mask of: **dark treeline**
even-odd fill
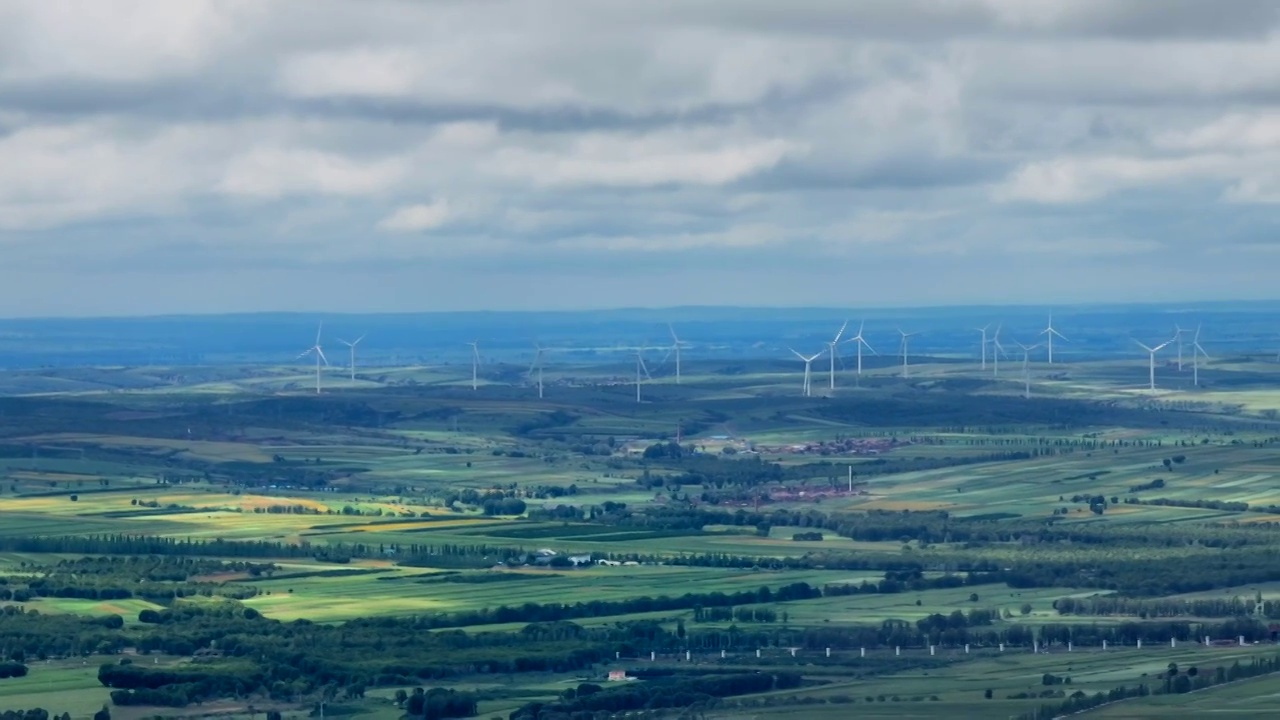
[[[257,590],[251,586],[213,582],[194,582],[199,576],[227,572],[243,572],[255,575],[274,572],[275,567],[272,563],[222,562],[213,560],[176,557],[133,557],[111,556],[64,560],[52,565],[23,565],[24,575],[0,576],[0,600],[13,600],[22,602],[41,597],[70,598],[103,600],[137,598],[163,603],[179,598],[200,595],[245,599],[257,595]]]
[[[1054,608],[1062,615],[1097,616],[1125,616],[1142,618],[1183,617],[1223,618],[1255,615],[1260,609],[1262,618],[1280,619],[1280,603],[1273,600],[1256,600],[1239,597],[1232,597],[1186,600],[1176,599],[1116,597],[1108,595],[1083,598],[1060,598],[1054,602]]]

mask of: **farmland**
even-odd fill
[[[1266,411],[1270,396],[1239,389],[1141,397],[1117,383],[1123,363],[1080,363],[1040,382],[1030,400],[955,363],[921,361],[909,383],[880,368],[826,399],[797,397],[790,376],[766,362],[732,377],[695,365],[679,386],[660,376],[639,405],[625,386],[590,381],[583,367],[540,402],[520,386],[488,381],[475,391],[445,370],[404,370],[305,396],[268,386],[290,375],[263,368],[249,381],[105,393],[18,395],[0,399],[0,645],[26,622],[28,675],[0,681],[4,700],[80,715],[111,702],[120,717],[151,717],[175,706],[310,713],[322,702],[354,717],[398,717],[416,686],[452,692],[482,713],[528,717],[529,702],[553,703],[566,714],[592,708],[564,691],[620,668],[647,678],[618,687],[615,703],[640,702],[645,687],[675,687],[707,674],[725,678],[723,694],[698,700],[696,710],[729,717],[773,717],[804,707],[806,716],[1009,717],[1141,684],[1150,694],[1090,710],[1095,717],[1131,717],[1230,691],[1233,682],[1182,696],[1160,674],[1171,663],[1212,668],[1274,655],[1280,577],[1271,558],[1280,517],[1280,423]],[[180,682],[160,696],[98,682],[98,669],[125,659],[199,676],[203,696]],[[286,646],[308,655],[326,680],[296,676]],[[1242,713],[1280,710],[1267,696],[1229,706]],[[213,628],[245,649],[225,650],[200,628]],[[260,683],[251,688],[223,682],[220,671]],[[759,670],[775,678],[768,689],[747,678]],[[1232,366],[1215,367],[1216,381],[1228,386]],[[423,638],[418,649],[392,639],[410,634]],[[1241,687],[1267,687],[1263,679],[1240,679]]]

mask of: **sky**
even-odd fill
[[[258,311],[394,312],[488,309],[570,309],[700,304],[857,307],[967,303],[1023,304],[1276,298],[1274,268],[1280,266],[1280,5],[1270,0],[859,0],[347,0],[0,0],[0,316],[156,314]]]

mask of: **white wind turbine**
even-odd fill
[[[337,340],[349,348],[349,362],[350,378],[353,382],[355,379],[356,364],[355,359],[356,350],[355,349],[359,342],[363,340],[365,336],[363,335],[353,341],[349,342],[340,338]]]
[[[918,332],[912,333],[907,333],[899,328],[898,331],[901,336],[900,347],[900,351],[902,358],[902,370],[901,377],[905,378],[909,377],[909,365],[908,360],[909,338],[914,335],[919,334]]]
[[[820,352],[811,356],[805,356],[793,349],[789,350],[798,358],[805,362],[805,366],[803,380],[803,392],[806,397],[811,396],[811,366],[812,362],[820,357],[824,353]]]
[[[990,327],[989,323],[981,328],[975,328],[975,330],[981,333],[981,370],[985,372],[987,361],[987,348],[988,344],[987,335],[987,331]]]
[[[1002,354],[1008,357],[1004,347],[999,340],[999,336],[1002,329],[1002,324],[999,324],[991,340],[993,347],[992,355],[993,363],[993,377],[998,378],[999,362],[999,358]]]
[[[315,354],[315,386],[317,395],[321,392],[321,363],[328,367],[327,359],[324,355],[321,346],[321,342],[322,322],[318,328],[316,338],[314,345],[303,352],[298,356],[298,360],[310,354]]]
[[[1182,336],[1187,331],[1175,323],[1175,334],[1173,339],[1176,344],[1177,358],[1177,370],[1182,373],[1183,369],[1183,347]]]
[[[543,373],[543,368],[544,348],[540,345],[535,343],[536,350],[534,359],[526,376],[532,378],[536,369],[537,374],[536,379],[539,399],[542,399],[544,394]]]
[[[673,343],[668,350],[667,357],[674,353],[675,361],[675,377],[677,385],[681,384],[681,352],[682,346],[688,345],[678,337],[673,327],[670,323],[668,326]],[[666,357],[661,362],[665,363]]]
[[[1193,362],[1193,386],[1198,386],[1198,362],[1201,356],[1206,360],[1210,359],[1207,353],[1202,347],[1199,342],[1201,327],[1198,323],[1194,336],[1192,344]]]
[[[1030,346],[1025,345],[1020,342],[1014,341],[1023,350],[1022,366],[1022,370],[1024,381],[1024,399],[1030,399],[1030,378],[1028,360],[1029,362],[1029,353],[1033,350],[1041,346],[1038,344]]]
[[[472,348],[472,379],[471,383],[473,391],[478,390],[478,370],[480,362],[480,355],[478,349],[478,341],[474,341],[466,344]]]
[[[1047,327],[1039,334],[1047,335],[1048,363],[1053,365],[1053,338],[1055,335],[1063,341],[1068,341],[1068,339],[1056,330],[1052,324],[1052,313],[1050,313]]]
[[[1155,381],[1155,366],[1154,362],[1156,353],[1174,341],[1172,339],[1165,342],[1152,348],[1136,340],[1133,341],[1149,353],[1149,386],[1150,392],[1154,394],[1156,390]]]
[[[643,358],[643,354],[645,347],[641,346],[636,349],[636,401],[638,404],[642,402],[641,392],[642,382],[642,371],[644,377],[651,379],[651,376]]]
[[[858,332],[855,336],[845,341],[855,343],[857,347],[857,374],[859,378],[862,373],[862,351],[864,347],[869,350],[874,354],[879,355],[863,337],[863,330],[865,326],[865,321],[861,321]]]
[[[838,346],[848,326],[847,319],[843,324],[833,340],[827,343],[829,354],[830,352],[829,381],[829,390],[835,390],[835,381],[836,363],[838,356]]]

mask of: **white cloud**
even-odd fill
[[[710,133],[666,135],[632,136],[609,133],[582,136],[567,147],[549,150],[533,150],[517,147],[504,148],[495,154],[493,169],[497,174],[530,181],[539,185],[592,185],[639,187],[679,183],[698,185],[723,185],[776,165],[786,157],[804,153],[805,145],[782,139],[755,139],[724,143]]]
[[[1195,178],[1219,178],[1230,175],[1233,159],[1228,157],[1205,155],[1174,159],[1109,156],[1097,157],[1067,157],[1029,163],[1017,169],[1005,182],[994,189],[993,198],[999,201],[1027,201],[1052,204],[1079,203],[1099,199],[1115,192],[1135,188],[1159,186]]]
[[[427,204],[417,204],[400,207],[377,224],[377,228],[383,231],[396,233],[417,232],[433,229],[444,225],[450,218],[450,211],[446,199],[439,199]]]
[[[224,194],[262,199],[275,199],[291,195],[369,195],[389,189],[406,176],[409,167],[403,160],[391,159],[361,162],[337,154],[310,149],[284,149],[263,145],[231,159],[216,189]]]

